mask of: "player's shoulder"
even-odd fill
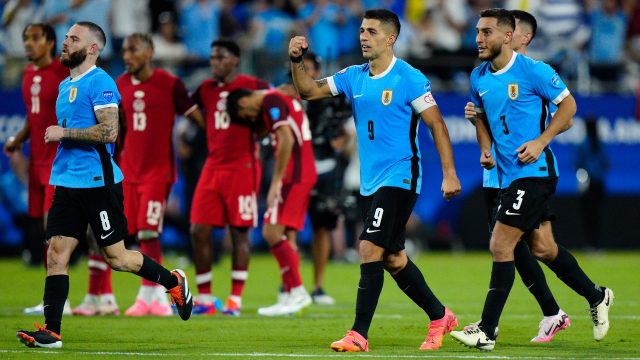
[[[535,71],[545,71],[552,70],[552,67],[548,64],[541,60],[534,59],[522,54],[518,54],[516,61],[516,65],[517,64],[522,68],[526,70]]]
[[[130,78],[131,80],[131,74],[127,73],[128,72],[123,72],[122,74],[118,76],[115,80],[117,85],[119,88],[126,85],[131,83]]]
[[[410,80],[422,82],[428,80],[422,71],[421,71],[402,59],[396,58],[395,64],[393,66],[390,70],[396,72],[396,74],[400,76],[405,79]]]
[[[365,63],[361,64],[357,64],[346,67],[336,72],[336,75],[345,74],[353,75],[366,74],[368,77],[369,71],[369,65],[368,63]]]
[[[483,61],[482,63],[474,68],[471,73],[471,79],[476,78],[482,77],[490,71],[490,62],[488,61]]]
[[[245,87],[255,89],[265,89],[269,88],[269,84],[265,81],[257,77],[242,73],[237,75],[233,82],[237,85],[241,87]]]
[[[156,78],[161,81],[174,82],[179,79],[178,77],[168,71],[164,69],[159,68],[155,68],[152,76]]]
[[[93,69],[88,71],[83,77],[84,78],[88,81],[93,83],[97,82],[108,83],[115,83],[114,79],[103,69],[99,67],[97,67]]]

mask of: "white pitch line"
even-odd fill
[[[225,357],[260,358],[265,357],[302,358],[387,358],[392,357],[406,359],[437,358],[458,359],[508,359],[513,358],[510,356],[497,356],[484,353],[481,355],[461,355],[425,354],[416,355],[364,354],[360,353],[356,354],[350,354],[346,353],[338,354],[294,354],[272,353],[255,353],[213,353],[191,354],[187,356],[212,357],[216,358]],[[8,350],[0,349],[0,354],[5,353],[14,353],[18,354],[29,353],[34,353],[56,355],[95,355],[118,356],[143,356],[166,357],[181,357],[186,355],[183,353],[162,353],[128,352],[116,351],[112,352],[104,351],[95,352],[83,351],[50,350],[38,349]],[[568,357],[531,356],[518,356],[519,359],[543,359],[547,360],[564,359]],[[603,357],[580,357],[581,360],[601,360]],[[611,360],[621,360],[640,359],[637,357],[633,357],[619,358],[607,358]]]

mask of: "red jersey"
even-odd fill
[[[134,183],[160,182],[173,183],[176,178],[176,170],[175,159],[172,142],[172,135],[176,115],[187,115],[196,109],[196,105],[190,99],[184,83],[173,75],[162,69],[154,69],[153,75],[142,83],[129,74],[123,74],[115,81],[122,97],[120,108],[125,114],[125,128],[124,143],[120,159],[120,165],[127,182]]]
[[[266,128],[270,130],[274,139],[275,146],[277,149],[277,137],[275,137],[276,129],[282,126],[288,126],[291,130],[295,140],[290,159],[283,179],[283,183],[313,183],[317,180],[317,175],[312,145],[312,138],[308,118],[299,100],[292,98],[273,89],[267,91],[263,100],[261,111],[265,124]]]
[[[31,165],[46,165],[51,166],[57,150],[58,143],[54,142],[45,145],[44,138],[46,127],[58,124],[56,116],[55,106],[58,95],[58,90],[60,82],[70,75],[69,70],[61,64],[59,59],[55,58],[52,63],[42,68],[37,68],[32,64],[27,65],[23,73],[22,90],[22,95],[27,111],[27,119],[29,126],[29,135],[31,150]]]
[[[208,148],[208,156],[207,161],[211,166],[225,168],[251,167],[257,160],[255,151],[257,138],[255,132],[251,128],[237,124],[231,122],[226,109],[226,99],[229,93],[235,89],[244,88],[252,90],[269,89],[269,83],[244,74],[240,74],[231,82],[226,84],[214,79],[205,80],[197,89],[193,95],[193,100],[205,111]]]

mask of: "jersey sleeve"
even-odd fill
[[[188,92],[184,84],[180,79],[176,79],[174,83],[173,90],[173,94],[174,109],[176,114],[180,114],[186,116],[198,108],[193,100],[189,97]]]
[[[547,64],[543,62],[537,62],[533,68],[532,75],[533,80],[537,94],[555,105],[559,104],[563,99],[567,97],[570,93],[568,89],[555,70]]]
[[[94,111],[109,107],[113,107],[117,108],[121,100],[121,97],[114,80],[105,73],[103,73],[95,77],[92,84],[90,96]]]
[[[191,99],[198,107],[203,108],[203,103],[201,99],[201,87],[203,86],[199,86],[191,95]]]
[[[263,113],[267,120],[266,127],[271,130],[274,130],[283,125],[288,125],[287,121],[289,114],[289,109],[285,101],[276,95],[271,94],[265,96],[263,100],[262,109]]]
[[[484,109],[483,104],[478,92],[477,86],[478,78],[477,71],[473,71],[470,77],[470,90],[469,94],[471,102],[474,104],[476,112],[483,113]]]
[[[355,66],[351,66],[346,68],[339,71],[333,75],[326,78],[332,94],[334,96],[344,93],[348,99],[352,99],[351,82],[351,77],[355,74],[356,68]]]
[[[406,83],[408,99],[414,113],[419,114],[431,107],[436,105],[435,99],[433,97],[431,91],[431,82],[419,71],[410,72],[409,80],[408,78]]]

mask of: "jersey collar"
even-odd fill
[[[516,58],[519,54],[517,52],[513,51],[512,56],[510,60],[507,65],[503,68],[495,72],[489,72],[493,75],[498,75],[502,74],[506,72],[512,67],[515,62]]]
[[[71,82],[75,82],[78,81],[87,74],[89,73],[96,68],[96,65],[91,66],[88,70],[81,74],[70,80]]]
[[[379,74],[374,76],[370,76],[371,79],[378,79],[383,77],[387,75],[391,70],[394,66],[396,62],[397,59],[394,55],[388,67],[383,72]]]

